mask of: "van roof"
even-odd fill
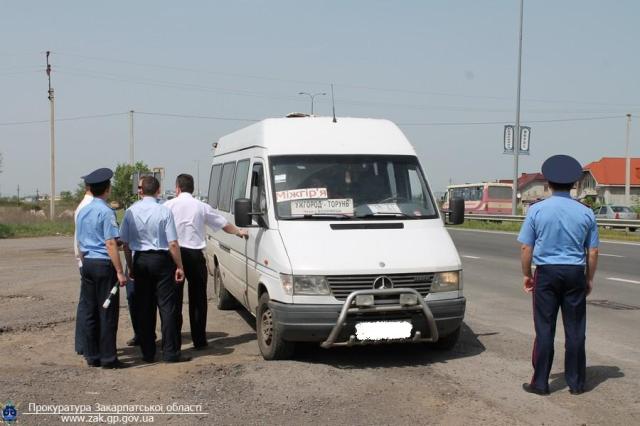
[[[214,155],[218,156],[250,147],[260,147],[267,150],[267,155],[344,154],[415,155],[415,151],[400,129],[390,120],[365,118],[349,118],[339,117],[336,123],[329,117],[312,117],[278,118],[269,118],[220,138]]]

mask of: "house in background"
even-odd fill
[[[534,201],[542,198],[546,198],[551,195],[550,189],[544,176],[540,173],[522,173],[518,180],[518,192],[520,195],[520,201],[524,204],[529,204]]]
[[[577,186],[577,195],[580,200],[591,198],[599,204],[616,205],[625,205],[625,158],[619,157],[604,157],[597,161],[587,164],[583,169],[583,175]],[[640,205],[640,158],[631,158],[631,178],[630,180],[631,206],[636,206]]]

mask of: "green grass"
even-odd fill
[[[54,222],[44,222],[15,224],[0,224],[0,238],[18,238],[63,235],[73,235],[74,231],[74,225],[72,221],[58,221]]]
[[[474,229],[483,230],[491,230],[507,232],[519,232],[522,223],[514,222],[492,222],[480,220],[467,220],[461,225],[449,226],[452,228]],[[599,231],[600,239],[605,240],[635,241],[640,243],[640,232],[631,233],[626,230],[605,229],[600,226]]]

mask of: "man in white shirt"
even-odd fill
[[[196,350],[205,348],[208,344],[206,337],[207,299],[207,268],[203,250],[206,246],[205,240],[206,234],[205,224],[216,231],[221,229],[230,234],[234,234],[241,238],[249,238],[246,230],[237,228],[234,224],[228,223],[225,218],[215,213],[211,206],[194,198],[192,194],[194,189],[194,181],[192,176],[187,174],[180,174],[176,180],[176,197],[163,204],[170,209],[174,217],[183,263],[186,280],[188,281],[189,312],[191,333],[193,344]],[[182,287],[179,291],[179,306],[182,307],[183,293]],[[178,318],[178,331],[182,326],[182,314],[181,309]]]
[[[85,297],[81,285],[80,290],[79,300],[77,308],[75,332],[75,350],[77,354],[82,355],[84,351],[83,345],[84,339],[82,331],[82,324],[84,324],[84,311],[82,308],[82,303]],[[74,224],[76,223],[78,214],[80,210],[91,202],[94,198],[88,187],[85,187],[85,193],[84,197],[76,209],[74,215]],[[74,229],[74,252],[81,276],[82,276],[82,260],[79,251],[76,231]]]

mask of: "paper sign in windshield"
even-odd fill
[[[384,204],[368,204],[367,206],[371,211],[373,213],[387,214],[402,213],[401,208],[395,203],[386,203]]]
[[[276,198],[278,203],[295,200],[308,199],[324,199],[328,198],[327,188],[307,188],[303,189],[287,190],[276,192]]]
[[[310,200],[295,200],[291,202],[291,215],[329,215],[333,214],[344,215],[353,215],[354,212],[353,199],[338,199],[316,200]]]

